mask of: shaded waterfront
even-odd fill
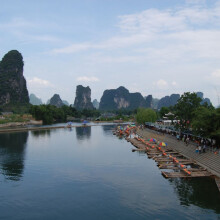
[[[111,126],[99,126],[86,128],[60,129],[48,131],[33,131],[28,133],[0,134],[0,164],[1,174],[0,179],[1,183],[0,196],[2,202],[0,206],[0,219],[125,219],[203,219],[215,219],[220,217],[220,198],[217,188],[212,179],[195,179],[191,180],[179,179],[170,180],[163,178],[160,171],[153,160],[148,159],[144,153],[131,153],[132,145],[124,140],[120,140],[111,133]]]
[[[28,134],[27,132],[21,133],[16,133],[0,134],[0,162],[1,174],[7,179],[19,181],[21,177],[22,179],[23,173],[25,156],[25,152],[26,144],[28,138]]]

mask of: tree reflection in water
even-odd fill
[[[51,130],[47,129],[49,130],[41,130],[31,131],[31,135],[35,137],[44,136],[48,136],[48,138],[51,134]]]
[[[28,138],[28,132],[24,132],[20,133],[21,132],[17,133],[0,134],[0,166],[1,172],[5,177],[7,179],[18,181],[19,181],[23,174],[24,164],[26,143]]]
[[[114,125],[103,125],[102,128],[106,136],[107,135],[111,135],[112,137],[112,133],[113,129],[117,128],[116,127],[115,123]]]
[[[179,198],[181,205],[189,206],[191,205],[195,205],[205,209],[213,209],[216,213],[220,214],[220,196],[215,195],[219,195],[219,191],[216,185],[214,178],[205,177],[203,178],[195,178],[187,179],[189,178],[184,179],[180,178],[170,179],[169,180],[175,187],[175,191]]]
[[[91,135],[91,126],[84,126],[82,127],[76,127],[76,136],[78,140],[90,139]]]

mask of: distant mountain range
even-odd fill
[[[36,96],[36,95],[32,93],[31,95],[30,93],[29,99],[31,104],[34,105],[39,105],[43,104],[42,100]]]
[[[52,98],[47,101],[46,104],[49,104],[54,105],[58,107],[62,107],[60,106],[65,105],[69,106],[69,103],[65,100],[61,100],[60,96],[58,94],[54,94]],[[32,93],[31,95],[30,93],[29,100],[30,98],[30,103],[33,105],[39,105],[43,104],[42,100],[36,96],[36,95]]]
[[[64,100],[62,100],[63,104],[67,106],[69,106],[70,105],[68,101]]]
[[[96,100],[98,99],[94,99],[92,103],[94,108],[96,109],[100,109],[99,108],[100,103]]]
[[[52,98],[50,99],[50,103],[48,104],[53,105],[59,108],[60,106],[61,108],[64,104],[59,95],[58,94],[54,94]]]
[[[157,109],[161,109],[163,107],[167,107],[174,106],[177,102],[180,97],[180,94],[173,94],[169,96],[166,96],[160,99],[157,106]]]
[[[159,110],[163,107],[167,107],[174,106],[177,102],[180,97],[180,94],[172,94],[169,96],[162,97],[161,99],[153,98],[152,94],[144,97],[139,93],[131,93],[124,87],[120,87],[116,89],[105,90],[101,99],[100,103],[95,99],[91,103],[91,88],[87,87],[80,86],[77,87],[75,100],[74,105],[77,109],[94,109],[92,108],[99,109],[105,111],[110,110],[127,109],[132,110],[137,108],[142,107],[150,108]],[[60,107],[63,105],[70,105],[67,101],[61,99],[59,95],[55,94],[52,98],[47,101],[47,104],[56,105],[54,106]],[[30,94],[30,103],[34,105],[39,105],[43,103],[40,98],[33,94]],[[211,105],[210,99],[202,97],[204,96],[202,92],[197,92],[197,96],[202,99],[201,104],[208,103],[206,104]]]
[[[151,108],[157,109],[161,109],[163,107],[168,107],[176,105],[178,100],[179,99],[181,95],[179,94],[171,94],[170,96],[166,96],[161,98],[162,99],[156,99],[152,98],[152,101],[150,107],[151,105]],[[205,95],[201,92],[197,92],[196,95],[202,99],[201,104],[204,104],[205,102],[209,105],[211,105],[212,104],[209,98],[204,98],[203,96]],[[149,96],[147,96],[146,99],[147,102],[149,100]]]
[[[121,86],[119,88],[115,89],[105,90],[101,99],[99,109],[102,110],[111,110],[124,109],[128,109],[132,110],[137,108],[140,107],[147,107],[147,105],[146,101],[143,96],[139,93],[130,93],[125,87]]]
[[[95,99],[92,103],[91,100],[91,90],[88,86],[84,88],[82,85],[78,85],[76,89],[76,94],[74,103],[74,107],[78,109],[92,109],[96,108],[104,111],[109,110],[127,109],[132,110],[141,107],[146,107],[155,109],[159,109],[165,107],[174,106],[177,102],[180,97],[180,94],[173,94],[169,96],[166,96],[160,99],[153,98],[151,94],[144,98],[141,93],[130,93],[129,90],[122,86],[116,89],[105,90],[101,98],[100,103]],[[5,106],[14,105],[28,105],[28,103],[35,105],[42,105],[42,100],[32,93],[29,97],[25,79],[23,75],[23,70],[24,64],[22,55],[16,50],[12,50],[7,53],[0,62],[0,106],[3,110]],[[64,105],[70,105],[67,101],[61,99],[59,95],[60,94],[56,94],[46,103],[60,107]],[[210,99],[202,97],[204,96],[202,92],[197,92],[197,96],[202,99],[201,104],[205,103],[205,101],[208,105],[212,105]]]

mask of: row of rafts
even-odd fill
[[[193,177],[204,177],[213,176],[213,174],[212,174],[205,169],[196,164],[195,162],[191,160],[186,158],[178,152],[174,151],[166,146],[158,146],[160,145],[145,139],[139,137],[129,138],[130,130],[134,130],[131,128],[126,130],[126,132],[121,130],[117,130],[112,133],[119,136],[125,135],[127,141],[128,141],[136,147],[136,149],[131,150],[134,151],[132,152],[137,151],[146,153],[148,156],[148,158],[152,158],[157,164],[160,169],[173,170],[172,172],[168,172],[162,171],[162,175],[167,178],[188,177],[188,178]]]

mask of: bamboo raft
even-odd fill
[[[156,143],[147,141],[141,138],[130,138],[128,137],[128,133],[124,132],[114,132],[114,134],[120,136],[120,137],[125,136],[125,139],[129,142],[134,146],[137,148],[133,149],[132,148],[132,152],[139,151],[147,154],[148,158],[155,160],[159,169],[172,170],[172,172],[162,171],[161,174],[166,178],[186,178],[205,177],[209,177],[214,176],[215,178],[216,184],[220,192],[220,178],[216,177],[216,176],[199,165],[194,161],[185,157],[178,152],[168,148],[166,145],[166,147],[158,146]]]
[[[179,172],[162,172],[162,175],[167,178],[175,178],[179,177],[184,178],[182,177],[186,178],[199,177],[205,177],[212,176],[212,174],[210,172],[206,171],[193,171],[195,172],[191,172],[191,175],[185,174],[187,173]]]
[[[154,159],[157,164],[159,168],[160,169],[173,170],[172,172],[162,171],[161,174],[166,178],[184,178],[205,177],[209,177],[214,175],[205,169],[196,164],[194,161],[186,158],[178,152],[172,150],[167,147],[160,147],[153,143],[151,143],[143,139],[139,138],[126,138],[132,145],[136,147],[136,149],[132,149],[133,153],[135,151],[141,151],[146,152],[149,158]],[[219,190],[220,188],[220,180],[219,178],[218,182]]]
[[[220,178],[216,177],[215,180],[217,186],[220,192]]]

